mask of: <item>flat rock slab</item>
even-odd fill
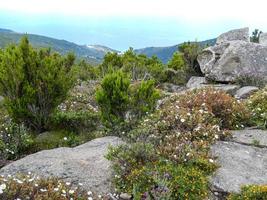
[[[267,147],[267,130],[251,129],[252,130],[248,129],[250,130],[242,130],[232,131],[233,137],[232,141],[233,140],[235,142],[244,144],[249,145],[254,145],[263,147]]]
[[[217,157],[217,161],[220,167],[211,179],[211,183],[213,191],[226,192],[226,193],[233,192],[240,192],[241,186],[251,184],[256,184],[258,185],[263,184],[267,184],[267,148],[260,148],[252,146],[244,145],[238,143],[232,142],[227,142],[219,141],[211,147],[211,151],[213,156]]]
[[[75,185],[79,183],[83,184],[84,189],[93,191],[100,194],[108,193],[111,189],[111,181],[112,171],[110,168],[110,162],[104,158],[110,145],[116,146],[122,143],[121,139],[114,137],[105,137],[96,139],[74,148],[60,148],[42,151],[25,157],[6,166],[0,170],[0,174],[7,175],[9,174],[14,175],[18,173],[25,173],[30,172],[45,177],[49,177],[54,176],[69,182]]]

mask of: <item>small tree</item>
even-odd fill
[[[131,108],[133,116],[138,119],[143,116],[147,113],[152,111],[155,109],[157,100],[160,98],[160,94],[155,88],[154,82],[153,80],[149,80],[147,81],[143,81],[140,83],[136,84],[132,86],[130,92],[131,90],[130,96],[131,94],[131,102],[132,108]]]
[[[128,77],[120,71],[119,71],[108,74],[103,78],[101,85],[101,89],[100,87],[96,92],[96,100],[100,106],[102,119],[107,126],[112,128],[115,125],[119,123],[124,121],[125,115],[128,107],[129,101],[128,90],[129,92],[130,81]]]
[[[40,132],[46,130],[50,115],[55,109],[65,98],[69,89],[72,87],[73,83],[71,68],[75,58],[73,54],[66,57],[63,57],[56,53],[51,53],[50,49],[44,50],[36,50],[31,47],[27,38],[28,37],[23,37],[19,45],[18,46],[12,45],[8,47],[0,53],[0,92],[5,98],[5,104],[11,117],[18,123],[23,123],[28,127],[37,132]]]
[[[252,33],[252,36],[250,37],[250,41],[255,43],[259,43],[259,38],[261,33],[262,35],[262,31],[259,31],[259,29],[255,29]]]
[[[175,52],[173,55],[172,59],[168,62],[168,68],[171,68],[177,71],[178,70],[182,71],[186,71],[187,69],[187,65],[184,59],[183,54],[179,53],[180,52]]]

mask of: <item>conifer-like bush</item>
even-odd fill
[[[46,130],[50,115],[55,109],[66,97],[68,90],[72,87],[73,83],[71,68],[75,59],[74,55],[70,54],[65,57],[63,57],[56,53],[52,53],[49,49],[45,50],[35,50],[29,43],[27,37],[24,37],[18,46],[12,45],[9,46],[4,50],[0,52],[0,92],[5,98],[5,104],[10,116],[18,123],[23,123],[28,127],[37,132],[41,132]]]

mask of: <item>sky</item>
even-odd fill
[[[266,10],[267,4],[266,0],[249,1],[243,0],[135,0],[0,0],[0,28],[4,28],[11,29],[17,32],[38,34],[66,40],[80,44],[101,44],[119,50],[125,50],[130,47],[137,48],[141,48],[151,46],[171,46],[185,41],[194,40],[200,41],[217,37],[219,34],[235,28],[249,27],[251,32],[256,28],[267,32],[267,14]]]

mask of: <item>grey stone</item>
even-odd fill
[[[239,99],[245,99],[252,95],[254,93],[258,91],[259,89],[258,87],[252,86],[247,86],[243,87],[238,90],[237,91],[235,95],[236,98]]]
[[[120,193],[120,198],[123,200],[129,200],[133,197],[132,196],[126,193],[122,193],[121,195]]]
[[[192,76],[189,80],[186,85],[187,88],[197,88],[202,87],[202,84],[206,84],[208,83],[205,77],[200,77]]]
[[[210,87],[218,90],[222,90],[231,95],[232,95],[233,97],[236,92],[240,87],[239,85],[227,84],[200,84],[196,87],[190,88],[190,90],[196,89],[197,88],[201,88]]]
[[[233,137],[232,141],[239,143],[249,145],[257,145],[263,147],[267,147],[267,130],[253,129],[250,129],[246,130],[240,130],[232,131]]]
[[[212,191],[217,191],[229,193],[230,192],[240,192],[240,187],[244,185],[255,184],[267,184],[267,148],[261,148],[245,145],[240,144],[232,142],[228,142],[218,141],[216,144],[212,145],[211,151],[213,156],[218,157],[217,161],[220,167],[215,173],[210,181],[212,186]]]
[[[205,75],[208,79],[213,80],[219,82],[235,82],[241,77],[258,78],[266,81],[267,75],[267,46],[259,44],[237,40],[233,41],[227,42],[204,49],[202,53],[198,57],[198,61],[200,65],[201,70]]]
[[[262,46],[263,45],[267,46],[267,33],[261,33],[259,38],[259,42]]]
[[[172,93],[178,93],[184,91],[186,88],[183,86],[181,86],[169,83],[163,83],[161,86],[161,88],[165,91]]]
[[[249,28],[247,27],[245,28],[237,29],[228,31],[228,32],[221,34],[217,39],[216,43],[218,44],[230,41],[240,40],[242,41],[249,42],[250,38],[249,37]]]
[[[31,172],[40,176],[45,177],[54,176],[69,182],[75,185],[82,183],[84,189],[93,191],[99,194],[105,194],[111,191],[111,183],[112,171],[110,167],[110,163],[105,157],[109,145],[113,145],[115,146],[123,143],[120,138],[110,136],[96,139],[74,148],[59,148],[50,150],[46,150],[27,156],[0,169],[0,174],[6,175],[9,174],[13,175],[19,173],[24,173]]]

